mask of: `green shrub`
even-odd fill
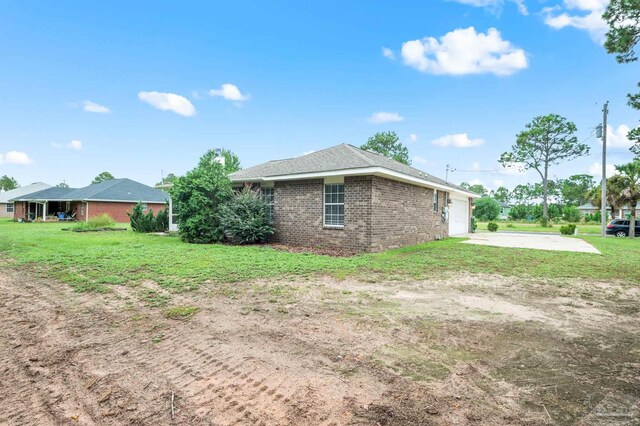
[[[232,242],[238,244],[243,244],[265,242],[268,236],[273,234],[274,230],[269,217],[268,207],[260,192],[249,188],[245,188],[237,193],[228,201],[220,206],[218,218],[224,234],[227,239]]]
[[[138,203],[133,209],[132,213],[127,213],[130,219],[130,223],[131,227],[134,232],[148,233],[153,232],[163,232],[168,230],[168,213],[166,209],[163,209],[159,211],[157,216],[155,218],[151,209],[145,214],[141,203]]]
[[[87,222],[79,222],[74,225],[72,229],[92,229],[113,228],[115,224],[115,220],[106,213],[100,216],[90,218]]]
[[[157,214],[155,220],[155,228],[156,232],[164,232],[168,231],[169,227],[169,216],[168,209],[161,209]]]
[[[216,155],[214,151],[210,150],[202,156],[197,167],[175,181],[171,193],[173,202],[174,212],[177,216],[179,227],[179,235],[184,242],[203,244],[221,242],[224,238],[224,234],[218,218],[219,206],[230,199],[233,194],[231,182],[227,175],[224,167],[215,160]]]
[[[568,222],[570,222],[575,223],[580,221],[581,217],[581,213],[579,209],[577,207],[573,206],[569,206],[564,208],[563,213],[563,218]]]
[[[471,225],[472,233],[474,233],[476,231],[477,227],[477,222],[475,216],[472,216],[471,219]]]
[[[562,235],[573,235],[575,231],[576,227],[576,225],[572,223],[570,224],[564,225],[560,227],[560,231]]]
[[[494,199],[486,196],[474,201],[474,215],[481,221],[492,221],[498,218],[500,211],[500,204]]]
[[[487,226],[487,229],[491,232],[495,232],[497,231],[499,227],[497,223],[493,222],[489,222]]]

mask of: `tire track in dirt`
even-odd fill
[[[290,340],[278,330],[280,324],[264,324],[264,318],[253,318],[248,325],[238,326],[240,314],[234,309],[217,309],[215,321],[225,325],[211,330],[212,319],[191,322],[169,321],[161,316],[161,311],[146,308],[144,323],[132,322],[122,303],[122,295],[79,294],[58,282],[26,279],[14,271],[0,278],[0,311],[4,317],[13,319],[12,324],[0,330],[0,371],[10,378],[6,387],[0,389],[0,399],[7,402],[0,409],[0,424],[57,424],[73,422],[83,424],[298,424],[302,422],[318,424],[345,423],[339,419],[346,406],[344,396],[352,391],[337,376],[321,379],[319,372],[306,370],[309,359],[304,357],[316,350],[295,337]],[[339,391],[331,399],[314,401],[309,385],[316,382]],[[171,419],[169,403],[172,391],[175,396],[175,418]],[[149,338],[159,329],[163,331],[160,341]]]

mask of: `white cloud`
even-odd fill
[[[589,174],[594,176],[601,177],[602,175],[602,163],[595,162],[590,166],[588,170]],[[614,164],[606,163],[606,172],[607,178],[618,174]]]
[[[482,185],[484,186],[483,182],[480,179],[476,178],[469,181],[467,182],[471,185]]]
[[[499,14],[504,6],[505,0],[451,0],[461,4],[470,5],[470,6],[487,8],[494,13]],[[523,0],[509,0],[516,5],[520,13],[524,15],[528,15],[528,10]]]
[[[85,112],[98,113],[109,113],[110,109],[102,105],[93,102],[88,100],[84,101],[83,102],[83,109]]]
[[[83,147],[82,142],[78,140],[72,140],[67,144],[67,148],[73,149],[76,150],[81,150]]]
[[[172,93],[167,93],[154,91],[148,92],[142,91],[138,93],[138,98],[143,101],[160,110],[167,111],[171,111],[177,114],[188,117],[195,115],[195,108],[191,102],[185,97]]]
[[[83,149],[83,145],[81,141],[77,140],[71,140],[70,142],[66,144],[54,142],[50,143],[53,148],[67,148],[77,150],[81,150]]]
[[[628,139],[628,134],[631,129],[626,124],[622,124],[615,128],[611,125],[607,125],[607,148],[616,149],[628,149],[635,144],[634,142]],[[598,138],[598,143],[602,146],[602,140]]]
[[[382,53],[384,57],[389,59],[394,60],[395,59],[395,55],[393,51],[389,48],[385,47],[382,47]]]
[[[26,153],[18,151],[13,150],[5,153],[0,153],[0,164],[12,164],[27,165],[32,163],[32,161]]]
[[[368,119],[369,122],[377,124],[392,122],[400,122],[404,120],[404,117],[400,116],[397,112],[376,112],[371,115]]]
[[[473,162],[472,165],[472,170],[477,171],[479,171],[481,168],[481,166],[479,162]]]
[[[494,181],[493,179],[493,184],[496,189],[500,187],[504,186],[505,182],[504,180],[500,179],[495,179]]]
[[[405,64],[425,73],[441,75],[462,75],[490,73],[501,76],[511,75],[520,70],[527,68],[528,61],[524,50],[515,47],[509,41],[503,40],[499,31],[491,27],[486,34],[477,32],[473,26],[465,29],[456,29],[437,39],[432,37],[408,41],[403,43],[401,53]]]
[[[430,166],[434,166],[435,164],[435,162],[421,156],[415,156],[412,158],[412,162],[416,164],[426,165]]]
[[[248,100],[250,96],[242,94],[238,87],[235,84],[226,83],[222,84],[221,88],[217,90],[213,89],[208,92],[212,96],[220,96],[227,100],[235,101],[239,102]]]
[[[409,135],[409,141],[411,142],[415,142],[419,139],[418,138],[417,134],[413,134],[413,133]]]
[[[604,42],[604,37],[608,29],[606,22],[601,18],[610,0],[564,0],[562,6],[546,7],[542,11],[545,16],[545,24],[555,29],[562,29],[567,27],[571,27],[582,30],[587,31],[593,40],[599,43]]]
[[[432,144],[442,147],[449,147],[466,148],[477,147],[482,145],[486,142],[482,139],[478,138],[473,139],[469,138],[468,133],[457,134],[447,135],[439,138],[432,141]]]

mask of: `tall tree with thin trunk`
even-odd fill
[[[557,114],[550,114],[543,116],[535,117],[532,122],[527,124],[524,130],[517,135],[516,143],[512,146],[511,151],[502,154],[499,161],[504,167],[517,163],[521,164],[526,169],[536,170],[542,179],[543,193],[543,222],[548,222],[549,171],[551,166],[588,154],[589,146],[578,141],[575,135],[577,129],[574,123]]]
[[[609,27],[604,45],[608,53],[616,54],[616,59],[618,63],[629,63],[637,61],[638,57],[635,51],[636,46],[640,40],[640,0],[610,0],[603,17]],[[636,143],[631,148],[630,150],[640,157],[640,126],[629,132],[628,138]],[[640,110],[640,93],[628,94],[628,104],[635,109]]]
[[[640,160],[636,160],[629,163],[617,166],[616,167],[624,181],[624,188],[621,193],[622,197],[622,201],[630,206],[630,220],[629,235],[631,238],[635,237],[636,206],[640,200]]]

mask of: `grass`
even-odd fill
[[[164,314],[166,318],[173,319],[179,319],[183,320],[191,317],[199,311],[199,307],[187,306],[178,306],[174,307],[165,309]]]
[[[322,274],[344,279],[350,277],[365,281],[400,280],[417,280],[437,278],[447,273],[493,273],[508,276],[528,276],[546,278],[575,278],[601,280],[619,280],[634,283],[640,282],[640,240],[591,237],[582,237],[601,251],[602,255],[579,253],[503,248],[462,244],[463,239],[453,238],[379,253],[343,258],[277,251],[267,246],[194,245],[184,243],[177,237],[151,235],[131,232],[107,233],[78,233],[60,232],[64,224],[20,223],[0,220],[0,267],[29,267],[37,273],[66,282],[78,291],[109,291],[112,285],[135,284],[150,279],[163,288],[175,291],[187,291],[205,283],[225,284],[260,279],[298,280]],[[168,303],[164,295],[150,291],[146,298],[149,305],[162,306]],[[269,291],[274,299],[280,298],[287,289],[277,287]]]
[[[507,221],[495,221],[499,226],[498,232],[503,231],[511,231],[516,232],[520,231],[533,232],[548,232],[560,234],[560,226],[565,223],[559,224],[554,224],[553,227],[544,227],[535,221],[530,223]],[[601,229],[599,224],[592,224],[578,223],[577,226],[579,234],[584,235],[600,235]],[[488,232],[487,228],[488,222],[478,222],[477,232]]]

